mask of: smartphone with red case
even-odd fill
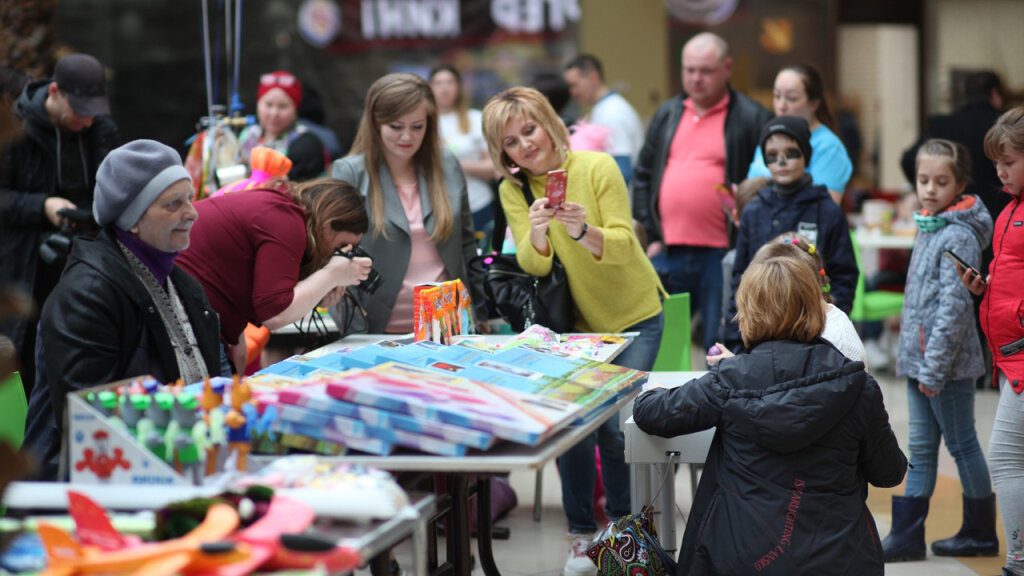
[[[567,182],[567,171],[563,169],[549,171],[547,174],[546,189],[545,193],[548,200],[548,207],[559,208],[566,198]]]

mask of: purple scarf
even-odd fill
[[[161,285],[166,288],[166,281],[174,266],[174,262],[179,252],[168,253],[157,249],[147,244],[136,235],[118,228],[114,225],[113,229],[117,237],[147,268]]]

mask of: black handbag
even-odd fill
[[[507,223],[503,208],[499,202],[499,209],[496,214],[493,241],[495,254],[483,256],[485,271],[485,292],[502,318],[508,322],[514,331],[520,332],[532,324],[538,324],[560,333],[571,332],[575,325],[575,312],[565,268],[554,255],[551,272],[547,276],[537,277],[526,272],[518,265],[515,254],[501,254]],[[521,188],[528,207],[535,200],[526,182]]]

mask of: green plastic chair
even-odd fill
[[[27,414],[27,403],[21,377],[19,372],[15,372],[0,384],[0,441],[6,441],[12,444],[16,450],[20,447],[24,438],[25,426]]]
[[[653,367],[653,371],[691,371],[691,330],[690,297],[688,293],[671,294],[663,303],[664,313],[664,328],[660,347]]]
[[[901,314],[904,297],[903,293],[881,290],[866,291],[863,273],[859,273],[855,290],[855,296],[849,319],[854,322],[869,322],[880,321],[891,316],[897,316]],[[863,269],[857,241],[854,232],[851,232],[851,239],[857,265],[859,270]]]

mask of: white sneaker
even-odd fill
[[[597,572],[597,567],[587,555],[586,552],[592,543],[594,535],[590,534],[569,533],[569,555],[562,572],[563,576],[596,576]]]

